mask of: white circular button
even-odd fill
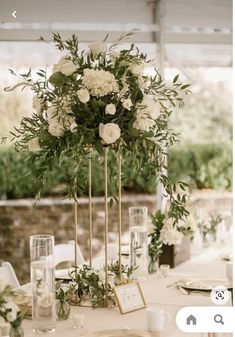
[[[222,286],[219,285],[219,286],[214,287],[211,292],[210,295],[211,300],[214,304],[218,305],[222,305],[226,304],[229,300],[229,292],[226,287]]]

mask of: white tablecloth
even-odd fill
[[[226,263],[221,258],[222,254],[229,253],[223,249],[216,247],[207,250],[199,256],[195,257],[172,270],[167,278],[163,279],[156,276],[152,276],[140,281],[141,286],[148,306],[154,306],[163,308],[171,314],[172,318],[170,323],[164,332],[160,334],[160,337],[178,337],[189,336],[189,334],[184,333],[177,328],[175,321],[175,316],[178,310],[184,306],[209,306],[213,304],[208,296],[199,294],[183,295],[175,286],[167,287],[167,285],[171,284],[177,280],[191,276],[195,277],[226,278],[225,269]],[[71,307],[71,316],[77,312],[83,312],[85,316],[85,329],[91,331],[96,331],[114,329],[147,329],[146,311],[145,309],[122,315],[119,312],[118,308],[108,309],[96,309],[77,307]],[[72,321],[70,319],[66,321],[57,322],[55,337],[78,337],[78,330],[72,328]],[[23,324],[25,332],[25,337],[29,337],[33,336],[32,329],[32,322],[26,319]],[[207,334],[191,334],[195,337],[208,336]],[[232,334],[223,334],[227,337],[232,336]],[[42,333],[42,337],[47,336]],[[212,336],[220,336],[215,334]]]

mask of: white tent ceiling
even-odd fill
[[[35,41],[41,36],[51,38],[51,31],[59,31],[65,38],[76,32],[79,36],[81,41],[86,42],[102,39],[109,32],[109,40],[115,39],[123,32],[137,29],[138,33],[131,38],[133,41],[150,45],[154,43],[162,27],[153,17],[158,17],[158,9],[154,9],[155,0],[56,0],[0,0],[0,41]],[[232,0],[161,0],[164,4],[164,34],[166,57],[170,62],[201,65],[231,65],[232,59]],[[16,18],[14,19],[11,13],[16,9]]]

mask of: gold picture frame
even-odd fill
[[[116,301],[120,310],[121,314],[125,314],[131,312],[145,308],[146,308],[146,303],[143,294],[142,290],[138,282],[131,282],[133,283],[129,283],[114,287],[114,293]]]

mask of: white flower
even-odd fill
[[[69,128],[72,133],[76,131],[77,129],[77,124],[78,123],[74,122],[72,124],[71,122],[70,128]]]
[[[7,285],[7,283],[5,279],[1,277],[0,280],[0,293],[2,293],[6,287]]]
[[[114,104],[110,103],[111,104],[106,105],[105,109],[105,113],[107,114],[114,115],[116,111],[116,108]]]
[[[101,272],[100,270],[98,274],[99,278],[99,279],[102,283],[105,282],[105,273],[102,269]]]
[[[118,92],[119,89],[118,84],[113,74],[108,71],[91,69],[86,68],[84,71],[84,75],[82,81],[83,85],[89,90],[91,95],[94,96],[101,97],[114,92]]]
[[[161,106],[159,102],[154,99],[154,96],[150,95],[145,95],[142,101],[142,102],[137,105],[136,118],[135,122],[133,123],[133,127],[142,131],[149,131],[149,129],[154,127],[156,120],[160,115],[160,110]]]
[[[6,320],[11,323],[12,322],[16,320],[17,316],[17,312],[21,310],[19,308],[15,303],[11,302],[7,302],[9,303],[4,304],[5,309],[9,309],[12,311],[9,311],[6,315]]]
[[[90,95],[88,90],[84,88],[82,88],[78,90],[77,93],[79,100],[83,103],[87,103],[90,99]]]
[[[113,51],[112,51],[110,55],[111,60],[115,62],[118,57],[119,59],[120,53],[119,52]]]
[[[33,102],[32,106],[36,111],[39,115],[42,111],[44,106],[42,99],[36,95],[33,98]]]
[[[87,276],[91,276],[94,272],[92,269],[87,271]]]
[[[128,98],[124,100],[122,104],[125,109],[130,110],[131,110],[132,105],[133,105],[131,100],[132,99]]]
[[[53,73],[57,72],[61,72],[63,64],[64,64],[69,60],[69,56],[65,56],[61,58],[60,59],[55,65],[54,63],[52,71]]]
[[[119,126],[115,123],[109,123],[105,124],[101,123],[99,126],[99,134],[106,144],[112,144],[116,142],[120,137],[121,131]]]
[[[150,83],[149,79],[145,78],[140,76],[139,78],[138,76],[138,82],[139,88],[144,89],[146,89],[150,84]]]
[[[97,42],[92,43],[89,45],[90,53],[92,53],[93,56],[96,56],[100,54],[104,54],[106,50],[106,45],[104,43],[100,41],[95,41]]]
[[[166,245],[172,245],[179,244],[181,243],[183,238],[183,234],[178,231],[176,227],[177,226],[173,226],[173,219],[171,218],[167,218],[169,219],[166,219],[161,231],[160,238],[161,241]]]
[[[139,75],[143,73],[144,69],[144,63],[141,61],[135,61],[137,62],[132,62],[129,68],[130,72],[134,75]]]
[[[41,148],[39,141],[39,138],[37,137],[34,138],[29,140],[28,143],[28,147],[29,151],[33,151],[32,152],[40,150]]]
[[[76,71],[77,67],[69,58],[70,57],[66,56],[60,59],[57,64],[54,65],[52,71],[53,73],[58,72],[60,72],[67,76],[69,76],[73,74]]]
[[[58,138],[63,136],[65,131],[63,125],[62,125],[57,121],[52,121],[54,122],[50,122],[49,125],[48,132],[52,135]]]
[[[61,73],[65,74],[63,75],[69,76],[73,74],[77,69],[77,66],[70,60],[67,61],[67,62],[62,65],[61,69]]]

